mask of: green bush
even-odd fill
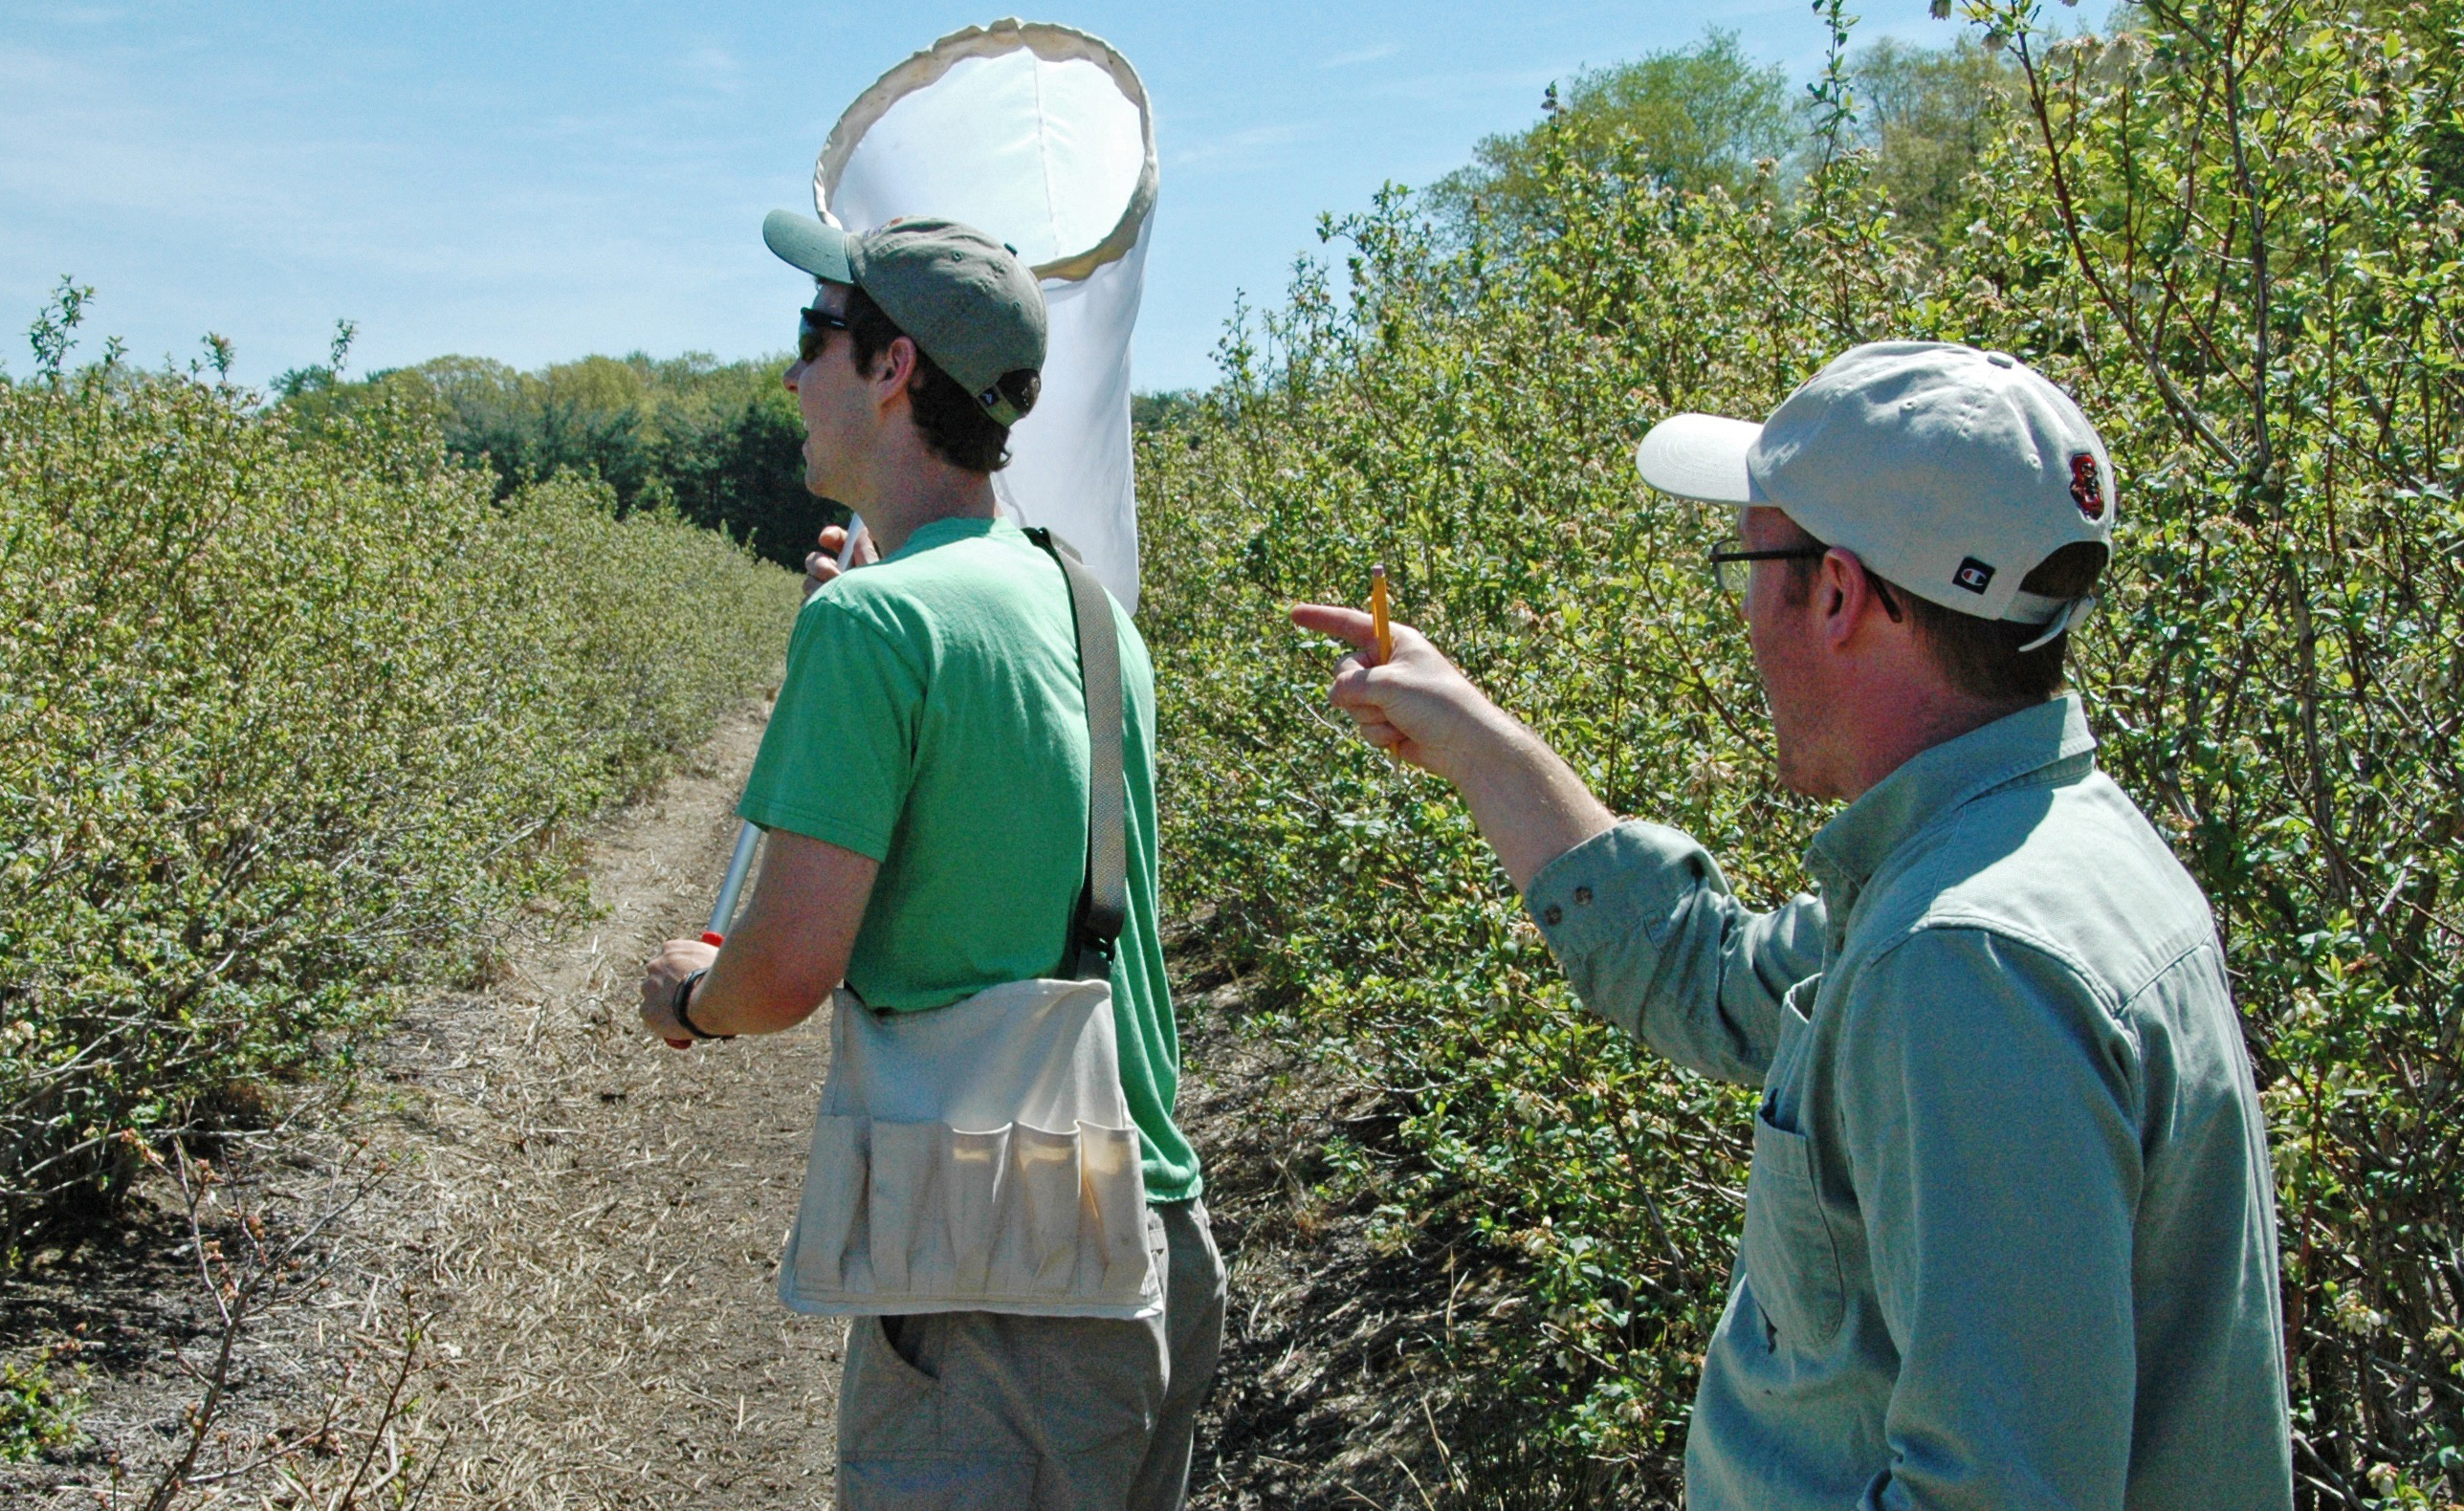
[[[244,1112],[267,1079],[342,1063],[400,984],[467,968],[485,952],[487,925],[519,898],[577,890],[566,835],[574,820],[653,780],[774,668],[795,595],[792,579],[670,515],[616,517],[605,487],[566,478],[495,500],[488,476],[453,463],[428,416],[382,397],[308,432],[228,384],[102,365],[61,375],[63,321],[47,315],[54,346],[34,381],[0,383],[0,1249],[62,1202],[112,1194],[135,1168],[129,1143]]]
[[[79,1436],[77,1424],[87,1403],[82,1391],[63,1387],[54,1378],[49,1358],[23,1362],[0,1362],[0,1463],[27,1462],[48,1450],[73,1444]]]
[[[1804,885],[1798,851],[1826,811],[1780,789],[1741,630],[1701,565],[1727,517],[1644,495],[1629,455],[1647,425],[1680,408],[1757,417],[1843,346],[1884,337],[1957,339],[2017,352],[2076,393],[2111,443],[2123,487],[2121,552],[2077,668],[2109,769],[2165,829],[2215,902],[2271,1123],[2279,1195],[2297,1443],[2305,1503],[2358,1506],[2464,1487],[2464,1200],[2458,1038],[2463,1029],[2464,518],[2464,214],[2439,166],[2458,126],[2455,0],[2365,19],[2301,0],[2148,6],[2125,34],[2048,41],[2031,7],[1976,12],[2013,90],[1953,216],[1935,200],[1912,231],[1835,114],[1828,161],[1796,190],[1651,191],[1609,151],[1540,131],[1528,168],[1542,215],[1465,240],[1397,193],[1330,228],[1345,277],[1305,267],[1285,308],[1226,336],[1223,383],[1141,440],[1146,620],[1157,657],[1174,908],[1215,908],[1221,936],[1279,984],[1296,1028],[1397,1110],[1405,1150],[1377,1198],[1418,1222],[1470,1226],[1519,1256],[1536,1289],[1496,1377],[1461,1385],[1462,1418],[1507,1416],[1478,1495],[1485,1503],[1674,1502],[1696,1363],[1724,1298],[1741,1212],[1748,1102],[1669,1067],[1581,1014],[1452,795],[1355,745],[1323,701],[1332,652],[1284,626],[1291,599],[1362,601],[1373,562],[1395,580],[1398,609],[1560,749],[1613,807],[1683,825],[1723,856],[1742,892],[1769,903]]]

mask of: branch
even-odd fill
[[[2089,258],[2078,210],[2050,119],[2042,79],[2028,45],[2028,33],[2020,32],[2013,41],[2027,84],[2032,115],[2043,142],[2066,242],[2080,274],[2118,324],[2168,405],[2198,441],[2227,465],[2241,471],[2243,461],[2180,391],[2161,359],[2147,344],[2131,313],[2097,271]]]

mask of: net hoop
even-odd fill
[[[845,111],[826,139],[815,167],[813,185],[816,208],[826,223],[839,225],[828,205],[849,159],[869,129],[899,100],[935,83],[955,65],[966,59],[998,57],[1023,49],[1048,62],[1084,61],[1103,68],[1138,112],[1144,158],[1129,200],[1109,233],[1091,247],[1034,266],[1031,271],[1041,280],[1076,281],[1127,255],[1137,241],[1156,196],[1158,177],[1153,117],[1145,88],[1131,64],[1106,42],[1089,33],[1053,23],[1023,22],[1013,17],[950,33],[886,72]]]

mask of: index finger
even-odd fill
[[[1340,640],[1360,650],[1373,649],[1376,643],[1375,622],[1370,614],[1344,606],[1302,602],[1291,607],[1290,620],[1297,626]]]

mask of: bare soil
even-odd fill
[[[1210,1511],[1259,1511],[1557,1505],[1563,1499],[1548,1477],[1526,1475],[1519,1421],[1499,1414],[1484,1389],[1502,1360],[1498,1343],[1520,1323],[1520,1270],[1454,1221],[1376,1227],[1377,1186],[1343,1178],[1327,1154],[1337,1136],[1387,1171],[1411,1165],[1397,1105],[1368,1062],[1295,1040],[1203,943],[1203,921],[1184,922],[1172,960],[1185,1054],[1178,1116],[1205,1163],[1208,1208],[1231,1274],[1223,1361],[1199,1429],[1190,1504]]]
[[[659,793],[606,819],[588,847],[596,918],[580,928],[516,930],[486,990],[433,996],[406,1012],[348,1087],[300,1090],[280,1125],[222,1149],[194,1230],[240,1280],[256,1244],[288,1254],[239,1327],[229,1329],[204,1283],[176,1170],[115,1215],[46,1252],[0,1292],[0,1360],[47,1355],[85,1391],[78,1441],[0,1473],[0,1502],[30,1507],[141,1506],[188,1444],[226,1332],[231,1362],[177,1506],[738,1507],[830,1504],[842,1323],[790,1315],[775,1302],[776,1258],[796,1200],[811,1111],[826,1064],[826,1024],[677,1054],[645,1040],[633,1018],[638,965],[658,939],[697,931],[735,831],[730,811],[759,737],[761,711],[747,709]],[[1200,1153],[1232,1289],[1224,1362],[1200,1436],[1192,1504],[1212,1508],[1438,1505],[1468,1501],[1460,1363],[1485,1316],[1512,1306],[1494,1269],[1476,1274],[1441,1233],[1397,1253],[1372,1248],[1365,1211],[1324,1195],[1323,1141],[1339,1128],[1356,1143],[1393,1131],[1377,1095],[1251,1030],[1249,992],[1206,951],[1203,927],[1184,927],[1173,953],[1186,1064],[1180,1115]]]

